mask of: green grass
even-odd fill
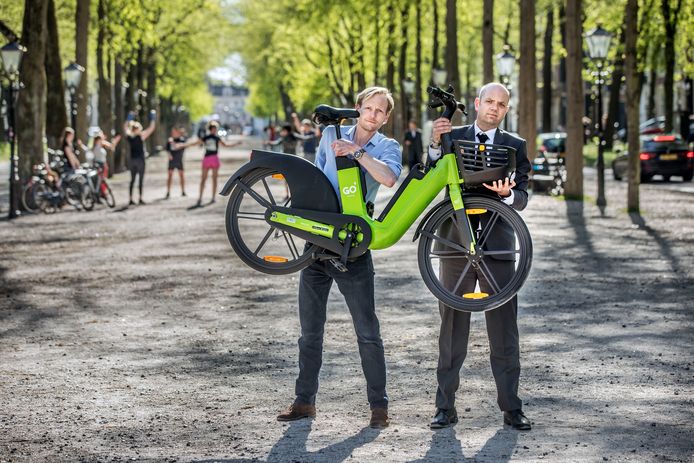
[[[597,161],[597,152],[598,150],[597,143],[590,140],[588,144],[584,145],[583,150],[584,162],[586,166],[594,167]],[[615,158],[626,150],[626,146],[620,142],[615,142],[612,151],[604,151],[604,165],[609,167]]]
[[[9,160],[10,152],[10,150],[9,143],[1,142],[0,143],[0,161],[5,161]]]

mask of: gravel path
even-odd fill
[[[200,154],[187,153],[188,197],[163,200],[165,156],[148,160],[145,206],[30,216],[0,226],[0,461],[364,461],[411,462],[590,461],[694,461],[694,323],[692,316],[694,289],[694,197],[658,183],[642,186],[643,217],[625,214],[626,184],[608,180],[605,217],[588,201],[582,204],[534,194],[523,215],[534,237],[535,257],[532,273],[520,296],[522,367],[520,394],[534,430],[522,434],[504,427],[496,404],[483,315],[473,315],[469,353],[457,399],[462,420],[456,427],[432,433],[428,427],[436,386],[438,310],[419,276],[411,230],[397,246],[374,253],[378,308],[388,363],[391,427],[379,432],[367,428],[368,406],[351,319],[338,292],[331,293],[317,419],[289,424],[275,422],[276,413],[291,403],[297,366],[298,321],[296,314],[297,275],[273,277],[251,271],[231,252],[224,230],[224,200],[195,210]],[[248,151],[227,151],[223,155],[223,180],[247,158]],[[113,179],[118,203],[124,204],[128,178],[122,174]],[[594,177],[586,178],[586,194],[594,194]],[[387,195],[382,194],[376,211],[384,206]]]

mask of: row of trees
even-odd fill
[[[155,109],[159,114],[160,128],[150,143],[162,144],[165,134],[165,127],[174,123],[183,115],[199,116],[208,112],[212,101],[205,82],[205,74],[208,69],[222,62],[230,50],[226,47],[231,29],[218,0],[192,0],[172,6],[170,2],[162,0],[26,0],[22,6],[19,2],[3,2],[0,12],[0,31],[9,40],[18,39],[27,49],[20,68],[20,77],[23,87],[18,96],[16,118],[20,176],[27,179],[32,165],[43,160],[42,134],[46,135],[49,147],[57,147],[62,130],[68,125],[63,68],[72,60],[85,69],[74,96],[76,103],[76,131],[78,138],[87,139],[89,98],[96,94],[98,103],[98,124],[105,133],[119,132],[128,111],[137,111],[142,119],[148,110]],[[125,158],[120,149],[115,155],[115,169],[123,168]]]
[[[287,118],[292,111],[310,112],[315,103],[329,101],[339,105],[351,105],[359,88],[376,83],[392,89],[398,103],[388,131],[398,138],[403,133],[408,116],[420,121],[427,85],[433,82],[436,68],[447,70],[447,79],[464,101],[471,103],[481,83],[500,79],[494,71],[495,56],[506,44],[519,59],[517,71],[518,119],[519,134],[528,140],[528,152],[534,154],[537,130],[550,131],[562,126],[570,132],[570,174],[568,194],[577,198],[583,196],[582,153],[586,84],[592,81],[590,64],[583,47],[583,33],[599,23],[615,35],[608,62],[611,79],[604,112],[607,139],[610,144],[620,102],[638,105],[644,84],[650,85],[647,113],[654,116],[657,85],[662,85],[667,129],[674,128],[673,95],[675,81],[694,77],[694,0],[651,0],[604,2],[597,0],[386,0],[382,2],[347,0],[337,3],[302,0],[280,0],[270,3],[240,0],[234,5],[241,20],[236,26],[235,47],[242,54],[248,69],[252,113],[269,116],[282,111]],[[623,98],[627,62],[635,66],[637,89],[632,89],[636,98]],[[637,38],[633,50],[626,54],[625,41],[628,34]],[[404,82],[415,81],[415,93],[408,96]],[[638,106],[635,120],[630,121],[631,126],[638,126]]]

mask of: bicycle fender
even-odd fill
[[[229,195],[238,180],[253,170],[261,168],[275,170],[283,175],[290,187],[292,194],[292,207],[300,209],[340,213],[340,205],[333,186],[323,172],[310,162],[298,156],[268,151],[252,150],[250,161],[237,170],[227,181],[220,193],[225,196]]]
[[[414,234],[412,242],[416,241],[419,237],[422,229],[433,215],[437,213],[440,209],[447,205],[452,201],[448,198],[440,202],[430,209],[420,222]]]

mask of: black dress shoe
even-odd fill
[[[455,408],[449,409],[451,410],[438,409],[430,424],[430,429],[440,429],[452,426],[458,422],[457,412]]]
[[[531,424],[528,418],[524,414],[521,409],[516,409],[518,410],[506,411],[503,413],[504,419],[504,424],[511,425],[513,429],[522,430],[531,430]]]

